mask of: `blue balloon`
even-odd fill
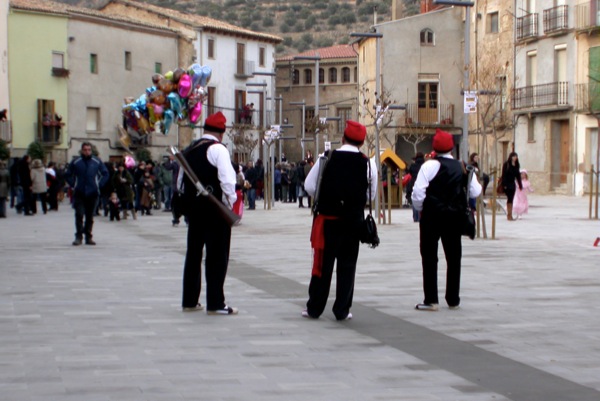
[[[184,118],[183,114],[184,108],[181,98],[178,93],[174,92],[172,92],[168,94],[167,98],[169,102],[171,107],[170,107],[180,120]]]
[[[164,134],[167,135],[172,125],[175,118],[174,111],[170,109],[166,109],[163,114]]]

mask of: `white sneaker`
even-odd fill
[[[415,304],[415,309],[421,311],[438,311],[438,304],[427,304],[421,303],[416,305]]]
[[[207,310],[207,314],[210,315],[234,315],[238,314],[238,309],[224,305],[226,306],[222,309],[214,310]]]

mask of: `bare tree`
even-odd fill
[[[477,113],[479,123],[477,133],[481,135],[482,140],[480,154],[481,166],[496,166],[499,162],[499,155],[498,144],[501,139],[510,135],[514,125],[510,108],[508,81],[506,77],[506,65],[498,64],[492,51],[479,58],[477,72],[471,75],[474,80],[473,85],[478,88]],[[491,139],[491,146],[487,141]]]
[[[251,160],[251,156],[259,143],[259,139],[255,137],[255,133],[251,125],[245,124],[234,124],[232,128],[228,133],[230,139],[234,146],[235,152],[237,152],[239,156],[239,162],[244,163]]]
[[[389,91],[383,89],[381,95],[374,92],[373,101],[370,95],[370,91],[366,84],[363,84],[360,90],[360,95],[362,99],[362,114],[359,108],[359,117],[365,117],[367,132],[367,136],[365,142],[370,153],[375,147],[375,143],[377,130],[375,125],[379,126],[379,140],[387,142],[392,149],[395,149],[396,141],[396,137],[392,140],[386,135],[385,131],[394,121],[393,111],[389,110],[389,106],[395,103]]]

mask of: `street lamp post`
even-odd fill
[[[301,159],[304,159],[305,155],[305,149],[304,145],[305,139],[305,108],[306,104],[304,99],[303,98],[302,102],[291,102],[288,104],[293,105],[297,105],[302,106],[301,127],[301,148],[302,150]]]
[[[316,54],[315,56],[295,56],[293,60],[310,60],[315,61],[315,78],[314,76],[315,84],[315,118],[318,123],[319,111],[319,63],[321,59],[320,55]],[[315,134],[315,138],[317,149],[318,147],[318,140]],[[304,112],[303,114],[303,120],[304,118]]]
[[[463,89],[465,96],[470,86],[470,78],[469,74],[470,56],[470,7],[474,7],[474,2],[453,0],[434,0],[433,4],[460,6],[465,7],[465,22],[464,45],[464,67]],[[469,126],[467,113],[463,113],[463,122],[461,152],[460,158],[466,162],[468,159],[469,146],[468,141],[468,136]]]
[[[381,73],[380,56],[380,43],[379,39],[383,37],[382,33],[375,32],[365,33],[358,33],[354,32],[350,34],[351,37],[368,38],[376,38],[376,91],[375,95],[377,100],[378,96],[381,97],[380,78]],[[378,189],[378,193],[375,200],[375,211],[379,222],[381,216],[380,213],[379,190],[379,185],[381,173],[380,148],[379,139],[379,127],[377,122],[380,118],[379,113],[379,109],[376,109],[375,130],[375,156],[377,169]]]

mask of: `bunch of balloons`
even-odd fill
[[[183,125],[190,123],[195,124],[199,121],[202,111],[202,104],[206,96],[206,85],[210,81],[212,70],[210,66],[202,66],[196,63],[187,69],[179,68],[164,75],[156,74],[152,76],[153,85],[147,89],[137,100],[126,98],[122,111],[127,128],[142,136],[152,133],[161,133],[167,135],[174,122]]]

